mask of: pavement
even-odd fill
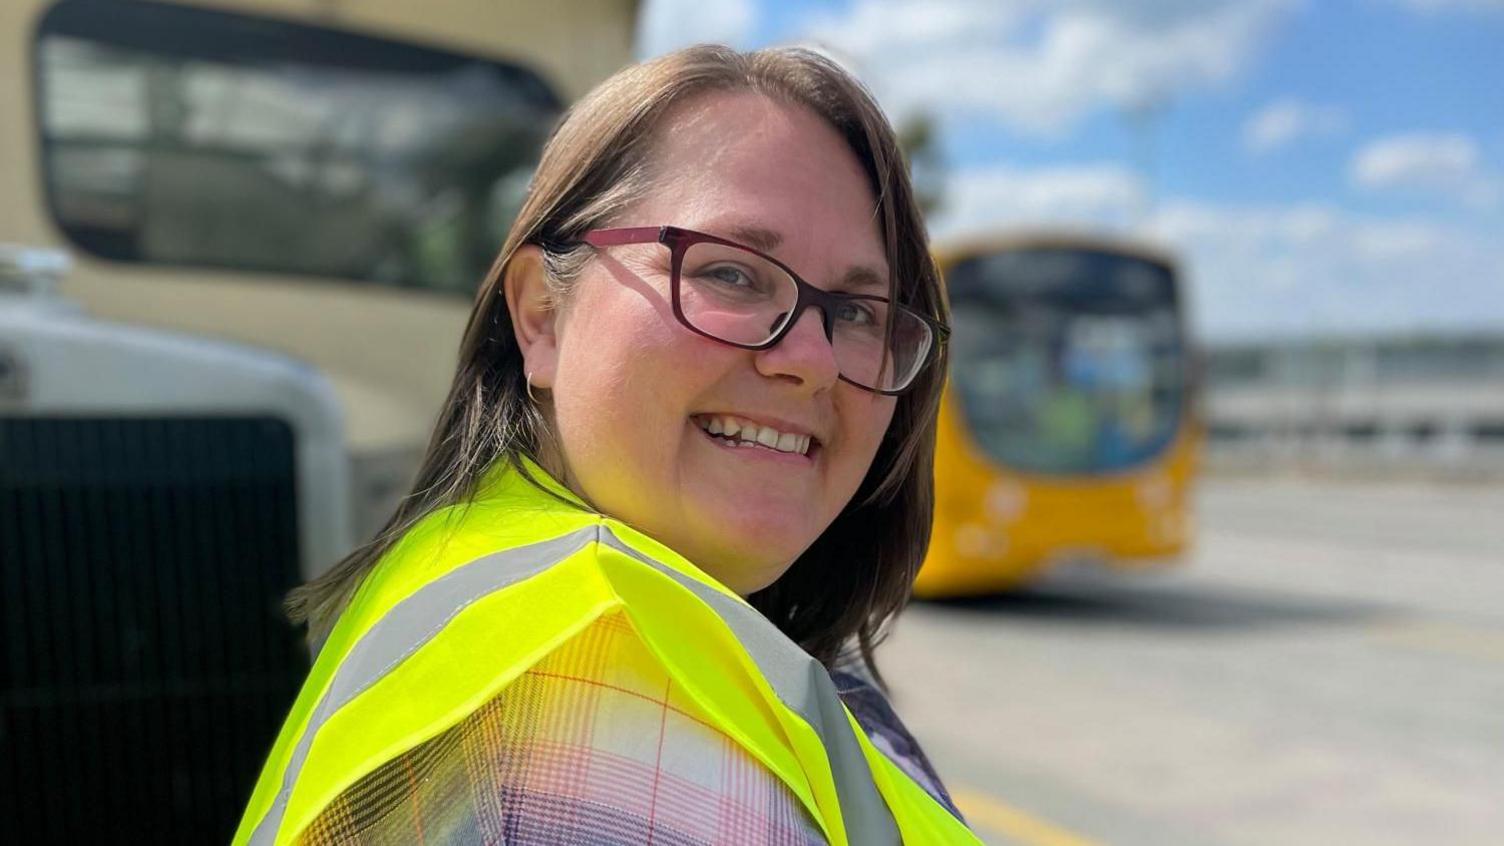
[[[1198,496],[1198,544],[1181,568],[1155,573],[1060,572],[1024,593],[955,602],[918,604],[905,613],[879,655],[897,709],[926,748],[975,828],[991,843],[1084,846],[1091,844],[1504,844],[1504,487],[1245,479],[1203,483]]]

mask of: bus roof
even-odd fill
[[[1066,249],[1089,250],[1128,256],[1164,266],[1174,272],[1179,263],[1168,248],[1140,237],[1079,229],[1057,228],[1001,227],[995,230],[975,232],[969,235],[948,239],[937,239],[931,247],[942,270],[966,258],[1008,250],[1033,249]]]

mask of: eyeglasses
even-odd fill
[[[780,343],[810,305],[819,309],[826,338],[832,347],[840,378],[862,389],[885,395],[898,395],[912,387],[918,375],[935,356],[950,331],[942,323],[883,297],[862,294],[827,292],[806,282],[781,262],[761,252],[715,236],[670,226],[590,230],[580,239],[596,248],[631,244],[662,243],[671,250],[671,297],[674,314],[685,327],[700,335],[741,349],[766,350]]]

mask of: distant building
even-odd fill
[[[1220,345],[1208,350],[1205,373],[1208,458],[1213,468],[1379,472],[1416,472],[1458,476],[1504,476],[1504,333],[1323,339]]]

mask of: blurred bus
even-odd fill
[[[952,306],[951,372],[940,419],[936,463],[936,515],[930,553],[916,584],[916,595],[930,598],[982,594],[1020,585],[1061,564],[1085,562],[1123,570],[1168,563],[1186,548],[1191,532],[1190,493],[1200,438],[1190,390],[1191,357],[1181,280],[1173,260],[1146,247],[1094,237],[1058,235],[985,237],[937,251]]]
[[[0,13],[0,243],[70,251],[75,263],[58,292],[100,319],[260,345],[305,361],[329,377],[346,412],[357,539],[379,527],[410,480],[452,376],[455,353],[475,288],[503,240],[545,139],[563,107],[631,59],[637,0],[556,0],[547,4],[486,0],[197,0],[182,2],[98,0],[4,0]]]

